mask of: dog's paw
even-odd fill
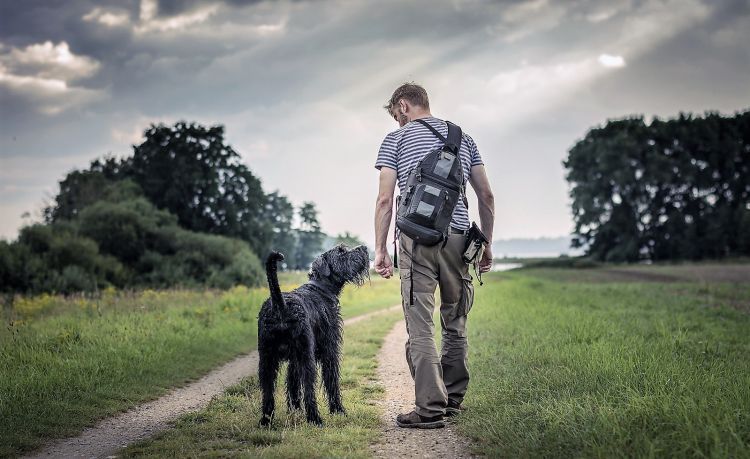
[[[331,406],[330,409],[331,414],[335,414],[346,415],[347,413],[346,409],[342,406]]]
[[[271,422],[271,416],[266,415],[262,415],[264,416],[260,419],[259,424],[260,427],[266,427],[270,426]]]
[[[301,404],[299,403],[296,404],[292,403],[287,403],[288,412],[289,411],[298,411],[302,409]]]
[[[318,416],[314,416],[312,417],[308,417],[307,421],[312,424],[316,425],[318,427],[323,427],[323,419]]]

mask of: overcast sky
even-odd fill
[[[272,1],[130,0],[102,1],[68,0],[22,1],[0,0],[0,237],[15,239],[19,226],[37,218],[45,196],[54,195],[64,174],[104,154],[129,155],[150,123],[184,120],[226,125],[226,138],[269,191],[279,190],[297,204],[310,199],[318,204],[323,229],[331,234],[349,230],[372,243],[372,222],[378,172],[372,166],[384,135],[397,127],[381,107],[399,83],[413,80],[427,87],[434,115],[455,122],[474,138],[484,159],[497,202],[496,238],[568,235],[572,227],[562,161],[575,141],[606,119],[635,114],[671,116],[683,111],[717,110],[728,114],[750,107],[750,8],[747,0],[475,1]]]

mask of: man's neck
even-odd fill
[[[413,121],[417,119],[428,118],[432,117],[431,113],[428,111],[421,111],[423,112],[416,113],[413,115],[409,117],[409,122]]]

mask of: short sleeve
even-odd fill
[[[375,168],[379,170],[383,167],[387,167],[392,169],[397,170],[397,141],[393,132],[386,136],[381,145],[378,154],[375,164]]]
[[[467,136],[468,143],[471,162],[470,161],[471,167],[481,165],[485,165],[475,143],[471,137]]]

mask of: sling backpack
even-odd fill
[[[415,120],[426,127],[443,142],[443,146],[427,153],[411,171],[408,178],[404,195],[399,197],[395,226],[417,244],[431,246],[446,240],[450,223],[456,206],[460,199],[465,199],[464,186],[464,175],[459,152],[462,140],[462,129],[458,126],[446,120],[449,135],[447,139],[423,119]]]

